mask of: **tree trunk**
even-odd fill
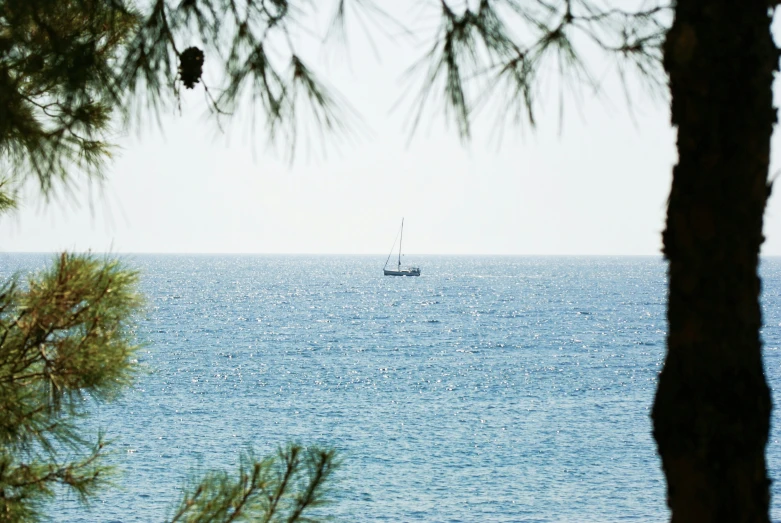
[[[668,349],[652,412],[654,433],[668,486],[668,504],[672,512],[672,522],[768,522],[770,495],[764,453],[770,425],[771,399],[763,371],[759,330],[761,325],[758,268],[764,210],[769,191],[767,179],[771,136],[776,117],[771,88],[779,57],[770,33],[771,18],[768,0],[677,0],[674,23],[665,43],[664,63],[669,79],[672,101],[672,124],[677,126],[679,162],[674,168],[664,239],[664,254],[669,262]]]

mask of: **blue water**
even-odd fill
[[[649,411],[664,353],[665,319],[665,264],[656,258],[420,257],[421,278],[383,278],[379,257],[255,256],[175,256],[127,255],[126,262],[141,269],[149,307],[139,325],[139,337],[146,345],[137,358],[142,372],[134,387],[113,404],[97,406],[90,424],[114,439],[112,461],[122,467],[116,489],[105,491],[88,511],[71,498],[59,499],[51,507],[54,521],[161,522],[171,513],[189,476],[209,468],[233,468],[241,451],[250,447],[267,454],[288,440],[336,446],[345,460],[334,482],[333,503],[327,510],[338,521],[646,522],[666,520],[665,487],[650,432]],[[766,371],[778,406],[781,402],[781,259],[763,261]],[[41,267],[50,257],[39,255],[1,255],[0,272]],[[767,456],[772,478],[777,480],[781,459],[779,424],[775,422]],[[781,521],[781,481],[774,484],[773,518]]]

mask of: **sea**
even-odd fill
[[[334,447],[342,460],[331,484],[330,504],[317,510],[319,515],[346,522],[656,522],[669,520],[664,480],[652,435],[649,415],[665,351],[666,264],[660,257],[536,257],[414,256],[423,271],[421,277],[383,277],[384,256],[142,255],[117,255],[139,271],[148,306],[138,318],[138,376],[134,385],[112,403],[94,405],[85,427],[112,440],[109,461],[118,468],[113,488],[103,490],[87,508],[71,495],[61,495],[48,505],[47,522],[168,522],[181,499],[183,487],[210,469],[237,471],[240,453],[271,454],[288,442]],[[765,370],[777,407],[781,402],[781,258],[762,259]],[[776,410],[766,459],[773,482],[772,519],[781,522],[781,435]],[[54,260],[51,254],[1,254],[0,275],[39,270]]]

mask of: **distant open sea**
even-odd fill
[[[188,476],[213,467],[234,470],[240,452],[250,447],[263,455],[290,440],[335,446],[344,460],[334,482],[333,503],[326,510],[337,521],[362,522],[658,522],[668,520],[664,481],[652,436],[649,414],[664,354],[666,281],[665,263],[658,257],[413,257],[422,269],[422,277],[382,277],[383,256],[299,256],[121,255],[128,265],[140,269],[149,307],[139,323],[141,373],[134,387],[113,404],[96,405],[89,425],[114,440],[112,461],[121,467],[118,488],[104,491],[89,510],[68,497],[51,503],[51,522],[160,522],[172,514]],[[781,259],[769,258],[762,262],[765,367],[777,407],[781,402]],[[777,408],[766,456],[773,482],[772,519],[781,522],[781,434]],[[43,268],[53,256],[1,254],[0,274]]]

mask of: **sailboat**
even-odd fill
[[[385,276],[420,276],[421,272],[419,267],[401,267],[401,254],[403,235],[403,229],[404,219],[402,219],[400,232],[399,235],[399,244],[398,261],[396,270],[386,268],[393,253],[393,246],[386,262],[383,271]],[[394,242],[394,248],[395,246],[395,240]]]

